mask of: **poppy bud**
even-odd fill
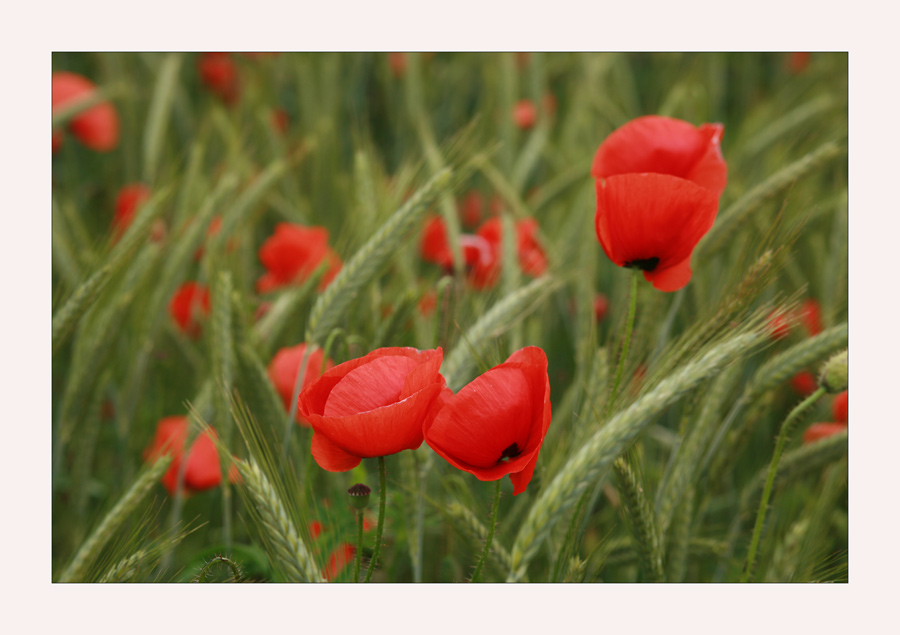
[[[836,394],[848,389],[848,351],[845,350],[831,357],[823,366],[821,371],[819,383],[823,387],[830,393]]]
[[[357,483],[348,489],[351,505],[358,510],[362,510],[367,507],[370,499],[371,489],[363,483]]]

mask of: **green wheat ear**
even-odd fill
[[[582,445],[541,492],[521,525],[511,551],[514,567],[509,573],[507,581],[518,581],[525,574],[528,564],[556,522],[578,499],[581,494],[625,449],[630,442],[653,421],[655,417],[683,394],[722,369],[726,365],[748,353],[763,340],[763,332],[740,333],[711,348],[704,354],[685,365],[664,379],[632,405],[611,418],[609,422]]]
[[[454,390],[461,388],[476,364],[476,360],[491,344],[498,336],[506,331],[534,309],[542,298],[559,284],[552,276],[545,275],[518,289],[500,300],[472,326],[467,330],[458,344],[444,360],[442,371],[449,387]]]
[[[342,268],[338,275],[318,298],[308,320],[306,342],[322,346],[326,337],[341,321],[360,291],[378,275],[387,261],[400,246],[411,229],[424,213],[430,203],[451,184],[451,168],[445,168],[436,174],[402,206],[396,211],[378,231]]]

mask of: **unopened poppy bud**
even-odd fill
[[[820,376],[820,385],[826,389],[829,393],[836,394],[848,389],[848,351],[845,350],[834,355],[823,365]]]
[[[368,506],[371,490],[369,487],[361,483],[357,483],[348,489],[351,505],[355,508],[360,510],[364,509]]]

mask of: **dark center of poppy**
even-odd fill
[[[504,449],[498,462],[500,462],[505,459],[509,459],[517,457],[521,452],[518,447],[514,441],[511,445]]]
[[[649,272],[654,270],[657,266],[660,260],[659,256],[650,258],[633,260],[625,263],[624,266],[630,268],[637,268],[643,271]]]

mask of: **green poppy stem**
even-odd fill
[[[617,368],[613,387],[606,408],[606,414],[608,415],[615,401],[624,370],[633,330],[636,310],[637,294],[637,288],[639,269],[634,269],[632,273],[631,282],[629,310],[627,319],[623,345]]]
[[[357,511],[358,526],[357,537],[357,546],[355,556],[355,562],[353,582],[357,583],[360,581],[361,565],[363,545],[364,514],[363,510],[359,509]]]
[[[380,493],[379,511],[376,532],[375,544],[373,554],[369,564],[364,582],[370,582],[376,566],[380,551],[383,531],[386,503],[386,476],[385,459],[381,455],[378,459],[379,471]]]
[[[477,582],[490,551],[496,526],[496,520],[498,513],[502,479],[498,479],[495,483],[495,492],[490,516],[490,520],[488,532],[483,551],[477,564],[470,581]]]
[[[781,455],[789,437],[800,415],[810,406],[826,393],[826,389],[821,387],[796,406],[789,414],[781,426],[774,453],[770,463],[768,472],[756,518],[754,529],[740,581],[748,582],[751,576],[769,502]]]

